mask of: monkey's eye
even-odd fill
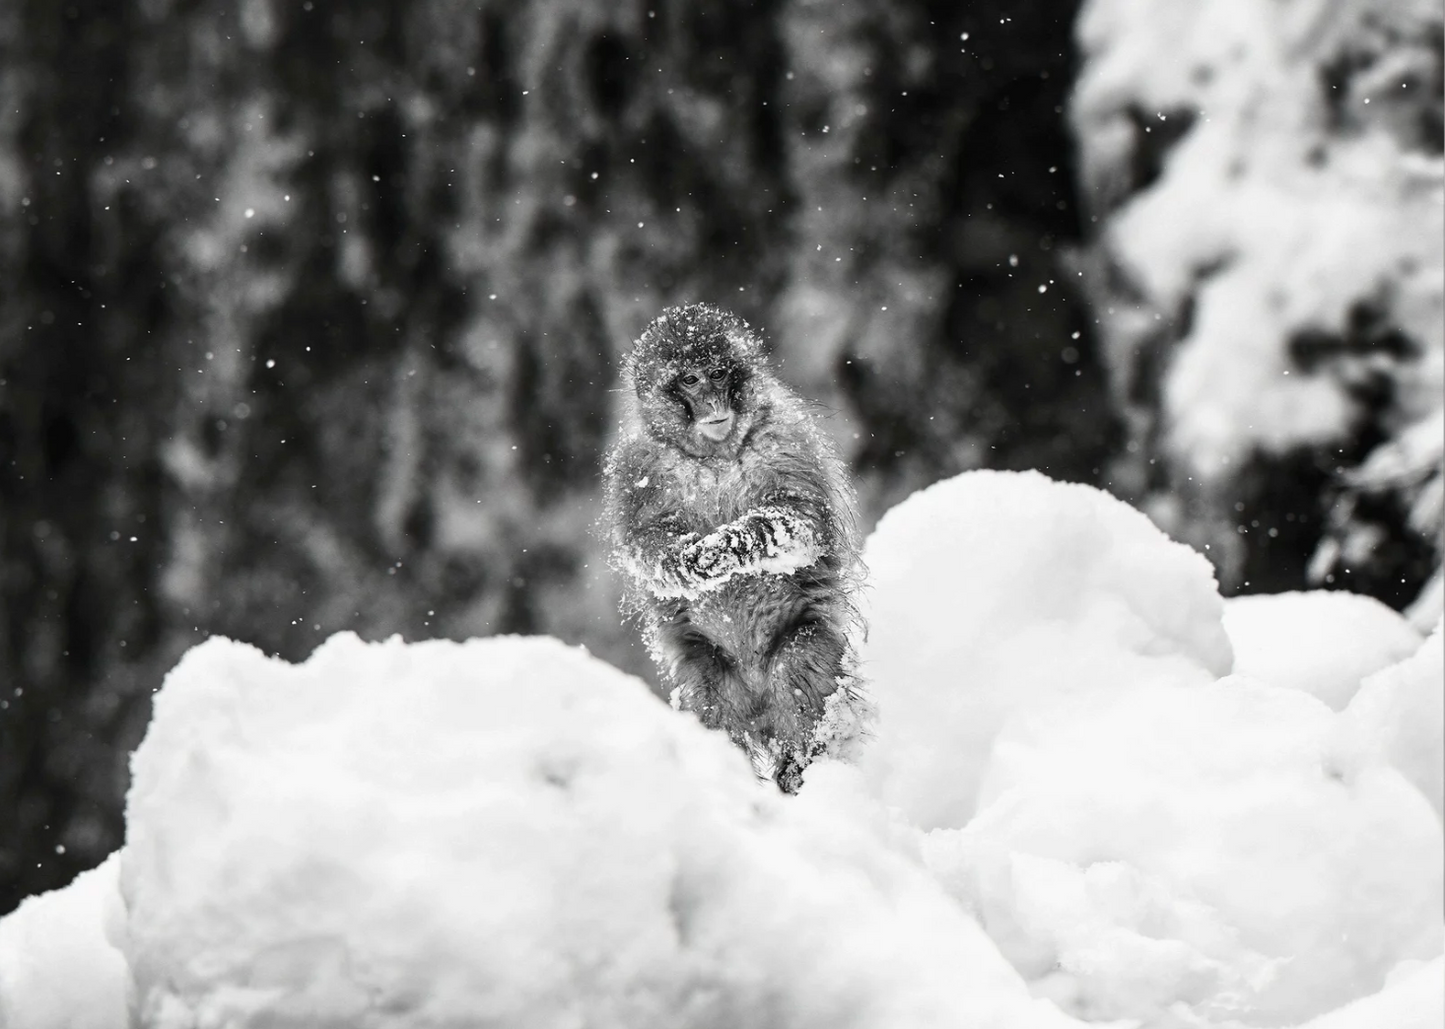
[[[681,377],[681,382],[688,386],[696,385],[699,381],[699,376],[693,373],[689,373]]]
[[[728,373],[726,369],[722,368],[718,368],[710,371],[710,378],[715,382],[719,382],[726,378]]]

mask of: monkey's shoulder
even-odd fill
[[[653,441],[642,435],[625,436],[617,442],[608,453],[604,468],[605,477],[609,484],[619,488],[626,487],[630,480],[656,463],[663,448]]]
[[[604,469],[604,475],[609,503],[617,514],[653,506],[664,495],[676,491],[667,467],[671,462],[670,449],[644,436],[634,436],[621,439],[609,453]]]
[[[715,525],[713,496],[717,493],[716,476],[697,460],[668,445],[644,436],[621,440],[610,456],[606,468],[608,494],[616,517],[647,520],[662,516],[678,518],[698,531],[705,531]]]

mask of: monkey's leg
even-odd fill
[[[775,781],[784,792],[795,793],[801,784],[802,773],[817,752],[814,735],[828,698],[846,682],[847,643],[842,633],[816,612],[809,611],[779,636],[773,649],[768,669],[768,690],[771,699],[769,724],[762,728],[777,756],[774,771]]]
[[[705,726],[712,729],[731,728],[723,695],[729,682],[736,676],[735,661],[726,650],[694,625],[683,611],[657,626],[656,655],[664,673],[676,691],[676,702],[679,709],[694,712]]]

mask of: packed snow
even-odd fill
[[[1414,655],[1367,678],[1345,712],[1345,729],[1340,730],[1345,746],[1369,748],[1376,757],[1394,766],[1426,796],[1438,815],[1445,816],[1445,740],[1440,729],[1445,720],[1445,649],[1440,622],[1429,639]]]
[[[1398,961],[1435,957],[1442,948],[1441,830],[1425,798],[1391,766],[1341,761],[1333,750],[1335,715],[1311,697],[1229,676],[1217,683],[1070,698],[1012,721],[993,749],[978,815],[962,829],[934,831],[926,841],[929,864],[984,924],[1016,967],[1069,1009],[1089,1018],[1145,1018],[1147,1025],[1188,1025],[1174,1006],[1215,1023],[1288,1026],[1382,987]]]
[[[1405,962],[1391,976],[1387,987],[1378,993],[1358,1000],[1309,1022],[1303,1029],[1439,1029],[1445,1016],[1445,1006],[1442,1002],[1442,985],[1445,981],[1445,958],[1437,958],[1427,963]]]
[[[1336,711],[1342,710],[1355,694],[1365,677],[1416,653],[1423,638],[1404,617],[1373,598],[1340,591],[1311,591],[1268,595],[1246,595],[1226,600],[1223,622],[1235,654],[1234,672],[1275,685],[1309,692]]]
[[[1104,695],[1143,685],[1204,684],[1230,671],[1232,655],[1210,564],[1197,553],[1164,537],[1137,511],[1092,487],[1053,482],[1040,474],[979,471],[937,483],[885,514],[864,549],[872,586],[865,594],[869,635],[861,656],[863,676],[871,683],[880,714],[876,740],[863,765],[885,803],[900,808],[923,829],[963,825],[974,812],[979,786],[994,738],[1008,719],[1020,709],[1047,708],[1072,695]]]
[[[127,1024],[117,1016],[125,1012],[130,978],[126,960],[115,940],[123,930],[125,916],[117,885],[119,853],[80,875],[68,887],[25,899],[18,909],[0,921],[0,1029],[109,1029]]]
[[[1312,604],[1336,614],[1355,601],[1281,597],[1260,608],[1279,634],[1233,624],[1250,606],[1219,599],[1206,562],[1108,495],[1030,474],[970,473],[917,494],[883,519],[869,544],[871,630],[864,669],[880,702],[878,732],[856,764],[818,762],[795,798],[757,781],[742,753],[611,666],[549,638],[367,643],[343,633],[295,666],[218,637],[190,651],[168,678],[133,766],[125,847],[102,867],[0,919],[0,1025],[7,1029],[240,1026],[940,1026],[1063,1029],[1091,1023],[1170,1029],[1296,1026],[1312,1029],[1424,1029],[1445,1019],[1441,794],[1444,634],[1438,630],[1406,656],[1394,622],[1366,617],[1331,639],[1332,663],[1287,629]],[[1230,638],[1258,671],[1235,675]]]
[[[527,638],[371,644],[340,634],[297,667],[217,638],[189,652],[158,695],[153,723],[135,758],[119,880],[127,917],[123,946],[134,980],[135,1012],[145,1026],[687,1026],[1068,1026],[1070,1020],[1028,995],[1020,977],[922,869],[876,839],[870,827],[819,805],[794,805],[758,783],[741,752],[655,698],[643,683],[553,639]],[[125,1012],[113,1009],[98,1025],[124,1025]],[[25,1007],[14,1024],[42,1028]]]
[[[1442,946],[1441,827],[1417,781],[1430,765],[1425,745],[1441,739],[1440,718],[1423,720],[1445,687],[1407,623],[1365,598],[1314,594],[1220,602],[1207,561],[1159,533],[1143,516],[1098,490],[1052,482],[1035,473],[980,472],[936,484],[885,515],[864,553],[874,578],[864,667],[879,706],[878,739],[861,764],[882,799],[919,826],[925,862],[1040,993],[1086,1020],[1139,1019],[1149,1026],[1294,1024],[1380,988],[1397,962],[1437,956]],[[1371,714],[1335,715],[1316,695],[1348,701],[1369,673],[1390,678]],[[1279,684],[1229,675],[1235,661]],[[1300,626],[1315,611],[1323,625]]]

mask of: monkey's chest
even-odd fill
[[[684,513],[694,530],[705,533],[741,516],[761,503],[766,478],[752,461],[728,462],[720,467],[700,465],[678,470],[678,491],[683,501]]]

